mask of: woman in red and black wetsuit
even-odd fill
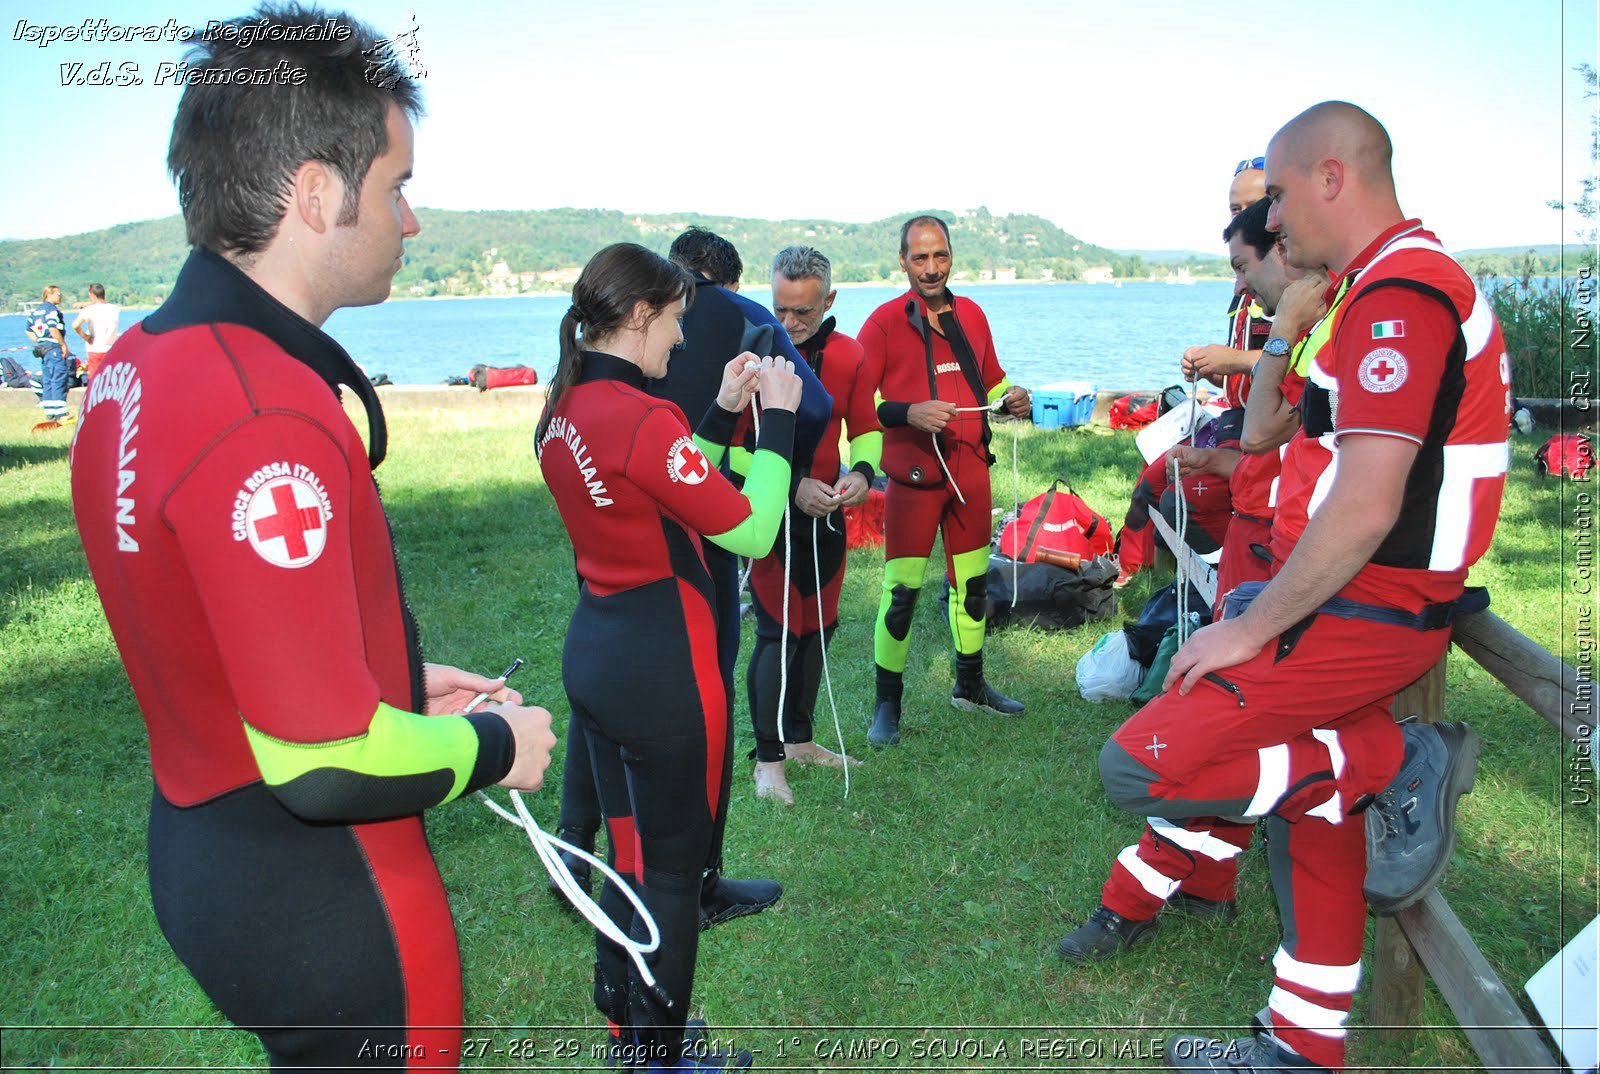
[[[679,321],[694,285],[686,272],[641,246],[622,242],[599,251],[581,274],[561,328],[561,357],[537,435],[540,464],[573,544],[582,587],[567,635],[562,672],[574,719],[583,721],[615,869],[634,878],[660,930],[660,947],[647,958],[658,987],[647,989],[622,949],[598,935],[595,993],[598,1009],[616,1026],[625,1061],[650,1070],[703,1070],[748,1065],[748,1054],[691,1058],[682,1054],[698,941],[701,880],[720,792],[727,703],[718,666],[713,592],[697,533],[740,556],[764,556],[773,545],[788,494],[794,416],[802,385],[788,361],[742,354],[727,365],[718,398],[692,435],[680,408],[643,392],[644,379],[663,375],[672,348],[682,339]],[[717,471],[737,420],[759,383],[763,405],[760,438],[742,493]],[[625,896],[609,881],[600,901],[606,913],[638,939],[646,936]]]

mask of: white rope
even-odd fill
[[[1179,549],[1174,549],[1176,569],[1178,622],[1178,638],[1180,646],[1186,642],[1190,634],[1189,583],[1185,557]],[[1177,542],[1183,548],[1187,548],[1187,531],[1189,516],[1189,509],[1182,481],[1180,464],[1176,458],[1172,458],[1173,481],[1172,486],[1175,491],[1175,512],[1177,520]],[[1186,381],[1189,397],[1189,409],[1187,442],[1192,446],[1197,435],[1198,400],[1197,383],[1192,377]]]
[[[813,515],[813,550],[814,572],[817,580],[818,626],[824,678],[831,709],[844,770],[844,797],[848,799],[850,778],[850,758],[846,749],[831,683],[831,672],[829,668],[827,652],[827,639],[823,623],[825,617],[822,591],[823,587],[820,569],[820,557],[818,547],[818,519]],[[831,530],[831,515],[828,524]]]
[[[512,789],[509,795],[517,813],[507,810],[482,790],[476,796],[494,813],[526,833],[541,863],[560,891],[583,917],[610,941],[624,949],[635,964],[645,985],[654,988],[656,981],[643,956],[658,949],[660,942],[659,928],[649,910],[628,880],[590,852],[543,831],[532,816],[518,791]],[[649,937],[644,943],[635,940],[618,926],[578,883],[560,856],[563,850],[590,863],[616,884],[634,908],[636,917],[645,924]]]
[[[643,956],[656,950],[660,943],[659,929],[649,910],[627,880],[587,850],[544,832],[533,818],[517,790],[513,789],[509,794],[517,813],[506,810],[481,789],[476,796],[495,814],[524,831],[551,880],[581,915],[603,935],[626,951],[637,967],[646,986],[654,989],[656,982]],[[644,922],[649,936],[646,942],[640,943],[624,932],[577,882],[560,856],[562,850],[587,861],[616,883],[634,908],[636,916]],[[462,709],[469,714],[489,698],[489,691],[477,695]],[[502,682],[522,664],[519,658],[498,681]]]
[[[1012,517],[1017,528],[1017,536],[1021,537],[1020,510],[1020,491],[1018,471],[1018,442],[1019,434],[1014,420],[1012,433],[1013,447],[1013,482],[1014,504]],[[1011,608],[1015,609],[1018,598],[1018,584],[1019,560],[1018,556],[1013,556],[1013,572]],[[1014,545],[1014,549],[1019,552],[1022,550]]]

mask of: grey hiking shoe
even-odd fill
[[[1459,797],[1473,788],[1480,746],[1477,734],[1464,722],[1432,724],[1409,723],[1402,726],[1406,749],[1400,769],[1389,786],[1375,797],[1365,814],[1367,838],[1367,872],[1363,891],[1374,914],[1393,915],[1423,898],[1438,882],[1448,864],[1455,840],[1455,813]]]

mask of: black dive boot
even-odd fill
[[[702,931],[718,924],[741,917],[756,914],[776,903],[782,895],[782,886],[776,881],[768,879],[734,880],[722,876],[720,859],[714,867],[707,869],[703,874],[700,910],[700,927]]]
[[[903,678],[901,674],[889,671],[881,666],[876,666],[876,706],[868,733],[868,742],[877,749],[897,745],[900,740],[899,728],[903,690]]]
[[[579,887],[592,896],[592,868],[589,862],[565,850],[559,850],[559,857],[572,874]],[[593,854],[595,846],[595,831],[584,832],[574,829],[558,828],[555,835],[560,839]],[[563,907],[570,910],[576,909],[566,897],[553,878],[547,882],[549,889],[560,897]]]
[[[1021,716],[1025,710],[1024,704],[1001,694],[986,683],[983,671],[983,654],[981,650],[974,654],[956,654],[956,679],[951,698],[952,706],[960,710],[1006,716]]]

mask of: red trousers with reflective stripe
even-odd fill
[[[1171,692],[1147,704],[1115,733],[1102,755],[1102,774],[1112,799],[1125,809],[1164,819],[1180,829],[1196,818],[1270,815],[1269,854],[1285,934],[1271,1007],[1282,1039],[1307,1059],[1330,1068],[1343,1067],[1345,1021],[1354,987],[1312,988],[1357,972],[1364,939],[1365,822],[1348,811],[1360,796],[1384,789],[1399,767],[1404,744],[1388,708],[1395,693],[1428,672],[1447,647],[1449,631],[1420,632],[1402,627],[1318,616],[1285,656],[1272,643],[1250,660],[1218,672],[1232,690],[1205,679],[1185,697]],[[1195,858],[1174,852],[1172,832],[1148,831],[1134,852],[1136,870],[1153,883],[1158,874],[1182,884],[1189,881]],[[1130,917],[1148,918],[1152,907],[1150,891],[1120,862],[1105,892],[1107,905]]]
[[[1145,467],[1135,488],[1119,539],[1118,556],[1122,570],[1131,574],[1154,564],[1155,532],[1149,521],[1150,512],[1158,509],[1161,497],[1171,486],[1169,455],[1164,453]],[[1231,513],[1231,495],[1227,480],[1210,474],[1192,474],[1183,479],[1183,489],[1189,512],[1189,522],[1215,538],[1225,533]]]

